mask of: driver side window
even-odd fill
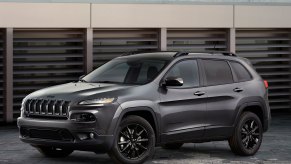
[[[165,78],[165,79],[169,77],[178,77],[183,79],[183,84],[180,88],[198,87],[199,85],[199,78],[198,65],[196,60],[186,60],[179,62],[174,65],[167,74]]]

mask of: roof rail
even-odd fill
[[[173,57],[175,58],[181,56],[186,56],[190,53],[208,53],[212,55],[218,55],[231,56],[235,57],[238,55],[235,55],[235,54],[231,52],[219,51],[212,51],[196,52],[192,52],[182,51],[178,51],[178,53],[177,51]],[[140,53],[147,53],[162,52],[176,52],[174,51],[151,51],[147,50],[149,51],[134,51],[126,52],[120,56],[125,56],[132,55]]]
[[[231,52],[223,52],[221,53],[225,56],[232,56],[236,57],[237,55]]]
[[[203,52],[196,52],[199,53],[208,53],[214,55],[218,55],[231,56],[235,57],[238,56],[234,53],[225,51],[205,51]]]
[[[173,57],[175,58],[181,56],[185,56],[189,54],[189,52],[177,52]]]
[[[175,51],[158,51],[152,50],[154,51],[148,50],[146,51],[131,51],[123,53],[121,56],[136,55],[134,54],[144,53],[148,53],[163,52],[177,52]]]
[[[130,52],[125,52],[119,56],[124,56],[133,55],[138,53],[142,53],[142,51],[128,51]]]

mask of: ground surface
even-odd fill
[[[154,159],[146,163],[149,164],[168,164],[166,163],[183,164],[210,163],[212,164],[227,163],[235,164],[242,163],[252,164],[251,163],[291,163],[291,114],[279,114],[273,115],[272,125],[269,131],[265,133],[262,145],[259,151],[255,156],[247,157],[242,157],[234,155],[230,150],[226,141],[204,143],[198,144],[185,144],[180,150],[172,151],[164,150],[160,148],[156,148]],[[100,163],[104,164],[108,164],[112,163],[107,154],[99,155],[89,152],[76,151],[67,158],[59,159],[55,159],[45,158],[32,147],[19,141],[18,136],[18,130],[13,126],[2,126],[0,128],[0,164],[16,163],[29,164],[84,164],[96,164]]]

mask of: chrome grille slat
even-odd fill
[[[28,114],[32,112],[29,111],[31,110],[30,105],[31,107],[32,100],[29,100],[27,101],[28,105],[28,110],[27,108]]]
[[[62,116],[63,114],[62,115],[63,111],[62,113],[64,103],[66,102],[64,101],[62,101],[60,105],[60,111],[59,115]]]
[[[50,101],[49,99],[46,105],[45,114],[46,115],[48,115],[48,108]]]
[[[64,118],[68,118],[69,108],[70,101],[59,100],[43,99],[27,99],[24,105],[25,109],[25,113],[27,117],[51,117]]]
[[[44,100],[43,98],[38,106],[39,108],[39,114],[43,113],[42,112],[42,105],[44,101]]]
[[[55,110],[57,102],[57,101],[56,99],[53,103],[52,110],[52,115],[55,115]]]
[[[33,99],[30,105],[31,110],[30,111],[31,113],[35,113],[36,112],[35,109],[35,103],[38,101],[34,99],[34,101]]]

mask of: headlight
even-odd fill
[[[111,103],[115,101],[115,98],[102,98],[98,99],[94,99],[81,101],[79,104],[82,105],[94,105],[107,104]]]

